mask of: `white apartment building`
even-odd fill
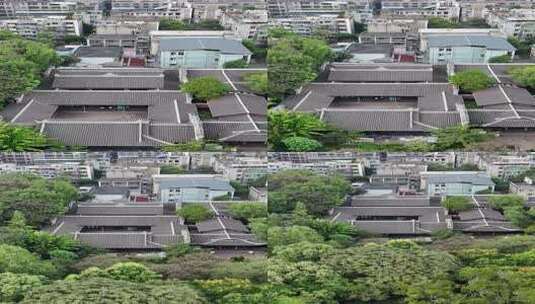
[[[235,34],[235,36],[241,39],[253,39],[259,36],[257,35],[263,32],[262,30],[267,26],[268,22],[268,16],[266,10],[249,10],[251,11],[239,12],[227,12],[222,15],[221,22],[222,26],[231,31]]]
[[[531,199],[531,198],[535,197],[535,185],[534,181],[530,178],[529,177],[525,177],[524,181],[520,183],[515,183],[511,182],[510,185],[510,192],[521,196],[527,200]]]
[[[189,2],[193,9],[193,20],[197,22],[197,21],[210,19],[215,20],[220,20],[224,12],[239,10],[239,11],[252,10],[266,10],[266,0],[190,0]]]
[[[382,11],[394,14],[403,15],[414,15],[430,17],[438,17],[459,20],[461,11],[458,1],[454,0],[386,0],[382,2]]]
[[[348,178],[356,176],[364,176],[364,166],[362,162],[347,160],[338,160],[334,161],[312,162],[271,161],[268,164],[268,173],[275,173],[282,170],[309,170],[315,173],[325,175],[327,174],[338,173]]]
[[[332,33],[339,33],[354,34],[354,26],[352,17],[341,17],[337,15],[308,15],[278,18],[269,19],[271,26],[279,26],[292,31],[297,34],[307,36],[314,34],[317,30],[326,30]]]
[[[91,166],[74,162],[68,162],[64,163],[39,164],[31,165],[18,165],[14,163],[8,163],[0,164],[0,174],[13,172],[34,174],[49,179],[64,176],[74,180],[89,180],[93,179],[93,171]]]
[[[535,9],[514,9],[506,12],[489,12],[486,18],[488,24],[499,29],[504,34],[509,37],[512,36],[523,39],[535,36]]]
[[[398,33],[417,32],[421,29],[426,29],[429,21],[425,18],[413,17],[403,17],[394,15],[390,16],[380,17],[374,18],[368,21],[367,26],[367,32],[392,33]]]
[[[153,185],[153,194],[157,196],[161,203],[192,203],[209,202],[219,197],[226,196],[232,199],[234,195],[234,189],[230,184],[229,180],[219,175],[201,174],[191,174],[175,175],[172,174],[168,175],[155,175],[152,177]]]
[[[530,156],[526,155],[507,155],[485,154],[480,154],[479,157],[478,166],[482,169],[486,171],[490,176],[499,177],[505,179],[518,175],[526,171],[535,166],[535,162]]]
[[[253,157],[236,157],[226,158],[223,156],[219,157],[215,157],[214,160],[213,167],[214,171],[220,174],[224,177],[230,180],[234,180],[243,183],[255,180],[264,176],[267,174],[267,161],[265,158]]]
[[[52,31],[56,38],[61,38],[67,36],[80,36],[82,33],[82,25],[80,20],[73,19],[69,19],[65,16],[49,16],[45,17],[30,17],[18,19],[14,19],[0,20],[0,28],[7,30],[28,39],[35,39],[40,32]]]

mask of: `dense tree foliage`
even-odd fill
[[[309,213],[313,215],[324,215],[331,208],[341,204],[346,196],[351,190],[351,186],[349,182],[341,176],[335,175],[320,176],[309,171],[293,170],[286,170],[269,176],[268,192],[269,202],[269,211],[277,213],[287,213],[293,211],[299,201],[303,203]]]
[[[513,78],[513,79],[521,85],[533,89],[535,89],[535,67],[531,66],[528,66],[528,67],[512,69],[509,73]]]
[[[320,150],[324,146],[320,142],[314,139],[305,137],[293,136],[294,137],[289,137],[282,140],[282,142],[286,148],[287,151],[294,152],[308,152]]]
[[[421,280],[432,280],[447,276],[457,268],[455,258],[449,254],[427,250],[413,243],[393,241],[385,245],[372,244],[344,249],[337,249],[324,245],[315,245],[299,243],[287,246],[277,251],[268,268],[268,278],[274,285],[289,288],[293,293],[306,299],[306,303],[329,303],[352,302],[386,301],[390,299],[394,300],[407,295],[409,286]]]
[[[51,65],[58,63],[58,58],[53,48],[46,44],[34,41],[25,40],[13,34],[2,31],[0,31],[0,79],[2,79],[2,84],[0,87],[0,105],[2,106],[22,94],[38,86],[41,80],[41,73]]]
[[[193,224],[213,217],[214,215],[213,211],[206,206],[202,204],[188,204],[183,206],[177,210],[177,215],[183,217],[186,222]]]
[[[449,211],[454,213],[471,209],[473,205],[468,197],[460,196],[450,196],[445,198],[444,198],[441,203],[443,207],[447,209]]]
[[[268,140],[269,144],[272,145],[275,150],[285,150],[286,147],[283,141],[288,138],[293,137],[298,137],[311,138],[319,136],[330,128],[325,122],[321,121],[318,117],[308,113],[287,111],[283,110],[270,110],[268,113],[268,121],[269,125]]]
[[[478,91],[483,90],[490,87],[495,84],[495,80],[493,78],[482,71],[477,69],[471,69],[469,70],[461,71],[449,77],[449,81],[453,84],[460,88],[461,91],[465,92],[470,93]]]
[[[531,226],[535,227],[535,209],[526,207],[524,198],[520,196],[516,195],[503,195],[499,196],[494,196],[489,199],[489,205],[494,208],[501,211],[504,215],[505,218],[515,225],[522,228],[527,228]]]
[[[194,98],[200,101],[206,101],[217,98],[226,94],[231,91],[230,86],[221,82],[214,77],[210,76],[205,76],[192,79],[186,83],[181,85],[181,91],[192,94]]]
[[[271,94],[275,96],[282,96],[295,93],[295,90],[316,78],[321,65],[331,59],[332,55],[330,48],[326,42],[322,40],[313,38],[306,38],[298,36],[281,29],[274,28],[270,30],[270,34],[272,43],[268,51],[267,57],[269,78],[269,89]]]
[[[137,283],[144,283],[160,279],[161,275],[151,270],[143,264],[132,262],[122,262],[113,265],[105,269],[94,267],[87,268],[78,275],[71,275],[66,278],[69,280],[85,280],[91,278],[110,278],[110,279],[126,281]]]
[[[0,151],[13,152],[34,152],[52,148],[57,149],[61,147],[61,144],[41,134],[36,130],[28,127],[16,126],[4,122],[0,122]]]
[[[50,275],[56,273],[56,268],[50,261],[42,261],[26,249],[16,246],[0,244],[0,273],[4,272],[8,272],[21,274],[42,275]]]
[[[0,273],[0,303],[9,303],[18,302],[23,299],[23,298],[30,289],[43,285],[46,280],[47,279],[43,276],[24,274],[18,274],[9,272]]]
[[[263,203],[248,202],[246,203],[234,203],[229,206],[228,211],[232,217],[236,218],[241,220],[248,221],[255,218],[260,218],[267,217],[267,204]]]
[[[181,304],[200,304],[206,302],[198,292],[182,283],[165,282],[151,284],[143,283],[134,283],[123,281],[119,281],[102,278],[79,280],[65,280],[53,282],[52,284],[41,286],[36,288],[32,288],[21,303],[55,303],[59,304],[82,303],[103,303],[146,304],[158,303]]]
[[[493,138],[493,134],[481,129],[471,128],[467,126],[456,126],[435,130],[432,134],[437,137],[436,143],[433,144],[431,151],[437,151],[460,150],[467,149],[474,146],[479,143],[487,141]]]
[[[20,211],[24,216],[30,225],[38,225],[47,223],[52,218],[65,212],[69,203],[77,199],[78,195],[78,190],[67,181],[62,179],[47,180],[38,176],[25,174],[12,173],[0,176],[0,225],[3,224],[12,217],[15,211]]]
[[[256,94],[265,95],[268,93],[268,76],[267,72],[261,72],[257,73],[249,73],[244,76],[243,79],[246,83],[247,87],[249,87],[252,91],[256,93]]]

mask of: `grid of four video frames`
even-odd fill
[[[527,0],[0,0],[0,303],[73,304],[535,304],[535,108],[535,2]]]

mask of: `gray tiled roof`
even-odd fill
[[[420,112],[418,117],[418,121],[426,125],[431,126],[437,128],[445,128],[462,124],[461,118],[459,112]]]
[[[371,207],[376,206],[381,206],[388,207],[386,206],[401,207],[405,206],[419,207],[417,206],[425,207],[430,205],[430,201],[428,197],[416,197],[418,198],[410,197],[371,197],[361,196],[357,195],[352,198],[351,202],[351,206],[356,207],[363,207],[367,206]]]
[[[477,208],[469,210],[460,212],[459,212],[458,216],[460,221],[470,221],[474,220],[485,219],[497,221],[505,221],[505,219],[503,215],[499,212],[495,210],[487,208]]]
[[[99,91],[55,90],[53,91],[34,91],[24,96],[25,107],[21,108],[20,115],[14,117],[14,123],[36,125],[45,135],[57,139],[64,144],[101,147],[157,146],[166,143],[188,142],[196,138],[189,120],[190,115],[197,115],[196,106],[187,102],[185,95],[176,91]],[[145,111],[124,112],[118,111],[94,110],[90,116],[90,111],[77,111],[79,115],[67,114],[58,116],[57,111],[60,106],[91,106],[102,107],[126,105],[146,107]]]
[[[424,111],[456,111],[456,106],[459,104],[463,104],[463,100],[462,97],[448,92],[448,93],[444,92],[444,94],[430,95],[418,97],[418,106],[419,110]]]
[[[400,206],[380,206],[374,207],[368,206],[366,207],[338,207],[333,209],[333,220],[349,222],[364,230],[372,233],[385,234],[429,234],[434,231],[439,229],[443,229],[447,227],[446,220],[446,212],[444,208],[440,207],[424,207],[420,206],[416,207]],[[357,220],[357,217],[368,217],[371,216],[385,216],[402,217],[404,216],[417,217],[417,220]]]
[[[120,47],[81,47],[77,49],[76,54],[77,56],[82,57],[101,58],[99,57],[107,58],[111,57],[112,58],[118,58],[121,56],[122,52],[122,48]]]
[[[132,215],[99,215],[83,215],[65,216],[59,219],[57,224],[51,229],[54,234],[64,235],[68,235],[82,242],[95,247],[114,249],[147,249],[162,248],[166,245],[181,242],[183,241],[180,231],[186,228],[180,223],[178,218],[174,216]],[[144,232],[128,232],[119,230],[113,231],[114,227],[126,227],[150,227],[150,231]],[[81,232],[82,227],[97,227],[100,226],[109,228],[109,232]]]
[[[254,128],[254,125],[249,121],[227,121],[229,122],[221,121],[203,121],[203,126],[206,138],[214,140],[228,140],[236,142],[238,141],[249,142],[266,142],[267,137],[265,132],[260,132]],[[263,125],[257,123],[257,128],[261,131],[266,128],[262,128]]]
[[[88,204],[82,204],[78,205],[76,213],[80,215],[163,215],[163,206],[160,204],[120,204],[104,204],[90,203]]]
[[[399,111],[383,111],[379,110],[375,111],[332,111],[326,110],[323,115],[323,120],[335,126],[346,130],[365,131],[424,131],[425,129],[418,125],[413,123],[411,127],[411,116],[410,111],[401,110]],[[415,111],[412,115],[418,115]]]
[[[183,37],[177,38],[165,37],[160,39],[160,51],[187,50],[217,50],[223,53],[230,54],[238,54],[249,55],[252,53],[245,47],[244,47],[240,41],[216,37],[205,38]]]
[[[473,46],[484,47],[488,49],[494,50],[498,50],[513,51],[517,49],[509,43],[506,39],[500,37],[496,37],[487,35],[448,35],[446,36],[436,36],[428,37],[428,47],[432,48],[441,47],[454,47]]]
[[[146,71],[142,69],[134,69],[130,70],[122,68],[108,69],[58,69],[54,75],[53,88],[68,89],[164,89],[164,74],[158,70],[147,69]]]
[[[433,71],[432,66],[428,65],[402,64],[379,64],[375,65],[363,64],[331,64],[329,68],[329,73],[328,80],[338,82],[433,82]]]
[[[244,225],[241,221],[230,218],[218,217],[219,218],[210,219],[200,222],[196,224],[197,230],[202,233],[204,233],[224,230],[237,232],[242,233],[249,232],[248,228]]]
[[[259,246],[265,246],[266,243],[258,240],[255,235],[251,234],[246,226],[240,221],[228,217],[218,216],[218,217],[197,223],[196,226],[198,233],[191,233],[191,242],[194,244],[204,246],[210,246],[214,247],[219,246],[225,247],[230,246],[244,247]]]
[[[250,94],[239,94],[235,95],[233,94],[229,94],[209,101],[208,104],[213,117],[222,117],[232,115],[244,114],[244,115],[249,113],[261,116],[267,116],[267,102],[265,98]],[[238,99],[237,96],[241,99],[241,103]]]

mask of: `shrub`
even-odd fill
[[[454,213],[467,210],[471,208],[473,206],[469,198],[465,197],[457,196],[449,196],[451,197],[446,197],[441,203],[441,205],[449,211]]]
[[[245,68],[248,66],[247,62],[243,59],[239,59],[237,60],[229,61],[224,63],[223,68],[227,69],[238,68]]]
[[[214,77],[210,76],[205,77],[201,77],[195,78],[189,81],[181,86],[182,91],[188,93],[193,94],[194,98],[200,101],[206,101],[217,98],[226,94],[232,90],[229,85],[223,83]]]
[[[462,91],[470,93],[488,88],[495,84],[495,80],[482,71],[474,69],[459,72],[449,77],[449,82],[459,87]]]
[[[291,137],[283,139],[282,142],[288,151],[295,152],[305,152],[316,151],[322,148],[322,144],[318,141],[314,139],[303,137],[293,136],[295,137]]]
[[[182,217],[189,223],[196,223],[213,217],[214,213],[209,209],[205,206],[200,204],[189,204],[183,206],[177,211],[177,215]]]

